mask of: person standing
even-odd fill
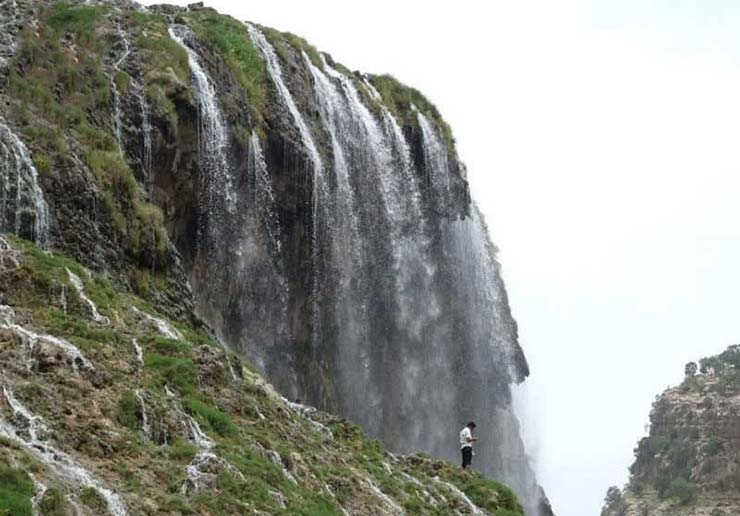
[[[460,431],[459,435],[462,458],[462,468],[465,469],[469,466],[471,466],[473,454],[473,443],[479,439],[472,436],[472,430],[476,428],[475,422],[471,421]]]

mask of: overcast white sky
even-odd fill
[[[711,0],[411,1],[387,0],[359,3],[342,0],[257,0],[248,2],[210,1],[206,3],[234,16],[300,34],[352,69],[390,73],[425,92],[452,125],[476,197],[499,247],[512,303],[533,375],[522,395],[522,414],[539,475],[559,516],[597,516],[607,486],[625,482],[635,443],[643,435],[652,399],[661,390],[680,381],[684,364],[740,341],[736,296],[740,293],[740,42],[740,2]]]

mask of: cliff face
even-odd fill
[[[0,170],[0,228],[71,256],[117,285],[142,297],[163,314],[187,324],[204,320],[224,343],[248,359],[285,395],[348,416],[396,452],[424,451],[457,461],[456,432],[470,418],[496,437],[482,440],[476,461],[487,472],[513,485],[533,515],[550,512],[522,445],[511,404],[510,385],[529,375],[486,226],[470,198],[464,167],[457,158],[451,131],[434,106],[418,92],[387,76],[372,76],[350,71],[296,36],[241,22],[194,4],[189,10],[164,5],[145,9],[131,2],[88,3],[19,0],[0,4],[5,29],[0,44],[0,154],[4,157]]]
[[[641,440],[635,450],[636,459],[630,469],[631,479],[623,491],[610,487],[603,516],[668,516],[728,516],[740,513],[740,397],[740,348],[734,346],[718,356],[702,359],[699,366],[693,362],[686,366],[687,376],[681,386],[667,390],[656,399],[650,418],[651,424],[649,436]]]

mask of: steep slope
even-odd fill
[[[102,276],[92,276],[75,261],[46,253],[24,241],[1,238],[0,243],[0,389],[0,514],[30,515],[32,506],[41,514],[219,514],[480,514],[509,515],[524,514],[512,491],[481,476],[423,456],[401,457],[389,454],[347,421],[281,398],[271,386],[218,344],[205,328],[165,320],[140,298],[117,292]]]
[[[699,366],[693,362],[686,365],[686,377],[681,386],[669,389],[657,398],[650,416],[651,425],[649,436],[640,441],[635,451],[636,458],[630,469],[631,475],[630,482],[624,489],[610,488],[602,516],[728,516],[740,513],[740,364],[740,346],[733,346],[718,356],[702,359]]]
[[[286,396],[346,416],[400,454],[420,450],[457,461],[456,431],[471,418],[492,438],[481,440],[476,462],[487,473],[512,485],[532,515],[550,513],[530,466],[511,404],[511,384],[523,381],[529,373],[487,227],[471,199],[464,166],[458,159],[451,131],[434,106],[418,92],[389,77],[353,73],[297,36],[243,23],[196,4],[187,9],[163,5],[145,9],[133,2],[64,2],[17,0],[0,4],[8,29],[0,43],[2,156],[10,166],[0,167],[0,227],[70,256],[92,270],[105,273],[116,286],[139,295],[161,313],[184,323],[206,322],[229,348],[246,357]]]

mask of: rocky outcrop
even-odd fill
[[[669,389],[657,398],[650,416],[650,433],[638,443],[628,485],[622,490],[610,487],[602,516],[728,516],[740,513],[740,405],[740,347],[734,346],[718,356],[702,359],[699,364],[687,363],[685,381],[678,387]]]

